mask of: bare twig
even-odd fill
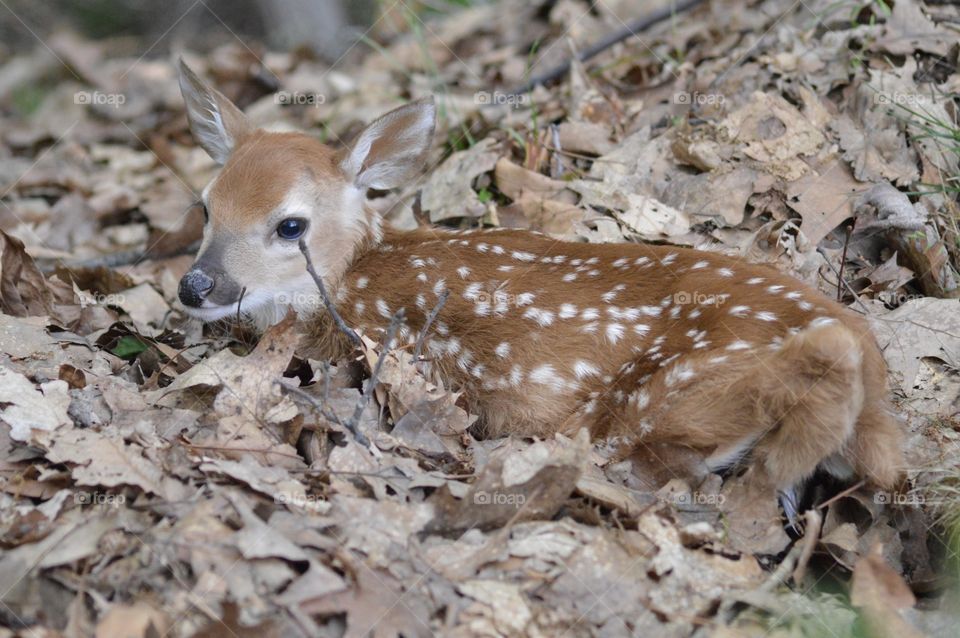
[[[421,356],[423,346],[432,324],[436,319],[447,300],[450,293],[449,289],[445,289],[441,295],[437,303],[427,317],[425,323],[417,340],[414,351],[413,360],[415,362],[419,361]]]
[[[839,268],[837,288],[836,294],[838,303],[842,300],[841,286],[841,282],[843,279],[843,273],[849,244],[852,233],[852,226],[847,226],[845,229],[845,238],[840,263]]]
[[[382,344],[380,353],[353,414],[344,426],[356,435],[359,441],[361,436],[359,432],[359,423],[363,413],[373,393],[384,361],[391,348],[400,325],[404,320],[405,314],[402,308],[393,315],[387,329],[385,338]]]
[[[634,20],[627,24],[621,29],[608,35],[592,45],[582,50],[575,57],[581,62],[588,60],[610,47],[666,19],[693,8],[704,0],[683,0],[676,3],[669,3],[657,10]],[[525,94],[538,85],[547,83],[558,79],[568,72],[573,60],[567,60],[561,64],[527,80],[524,84],[512,90],[512,94]]]
[[[176,250],[162,253],[153,253],[147,250],[137,250],[112,253],[95,258],[80,260],[50,260],[42,258],[37,259],[39,269],[45,274],[53,273],[60,266],[70,269],[93,269],[101,267],[112,268],[135,265],[147,260],[160,260],[193,253],[199,249],[201,242],[198,240],[188,245],[181,247]]]
[[[806,511],[804,515],[805,521],[805,529],[804,536],[802,540],[802,548],[797,560],[796,566],[792,573],[793,582],[798,586],[800,586],[805,575],[808,564],[819,539],[823,519],[819,512],[815,509],[811,509]]]
[[[327,292],[324,284],[321,278],[317,273],[315,269],[305,241],[301,238],[299,242],[299,248],[301,252],[305,257],[307,270],[313,279],[320,293],[327,310],[330,314],[338,328],[347,336],[354,345],[359,346],[361,342],[359,337],[356,332],[345,323],[333,304]]]

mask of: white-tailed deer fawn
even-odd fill
[[[365,190],[394,188],[422,171],[434,129],[435,107],[428,98],[396,109],[367,126],[348,149],[337,152],[304,134],[271,132],[252,127],[238,108],[182,65],[181,86],[195,139],[224,168],[202,193],[208,217],[196,263],[180,282],[180,299],[192,315],[210,321],[243,312],[264,326],[282,318],[291,305],[309,327],[308,346],[316,357],[348,355],[352,345],[324,309],[297,243],[303,238],[334,304],[347,324],[369,333],[384,329],[398,309],[406,310],[400,340],[413,344],[441,296],[448,296],[425,339],[424,362],[447,386],[461,389],[487,435],[572,433],[585,426],[596,437],[617,437],[640,448],[653,443],[702,451],[709,469],[720,469],[750,457],[786,493],[820,467],[840,475],[859,476],[880,487],[893,487],[902,468],[901,433],[888,411],[885,364],[864,320],[811,288],[771,268],[716,254],[667,246],[570,243],[522,230],[391,230],[365,205]]]

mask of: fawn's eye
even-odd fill
[[[288,218],[280,222],[277,227],[277,233],[280,238],[288,240],[296,240],[305,232],[307,225],[306,220],[298,218]]]
[[[209,222],[209,212],[207,207],[206,204],[202,204],[202,209],[204,224],[210,223]]]

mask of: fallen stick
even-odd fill
[[[347,325],[337,311],[326,291],[323,281],[316,271],[313,264],[309,251],[304,240],[301,238],[299,242],[299,248],[301,252],[305,257],[307,270],[313,279],[320,293],[325,306],[337,326],[351,341],[354,345],[359,346],[361,342],[359,335],[351,328]]]
[[[631,21],[620,30],[612,33],[577,53],[575,57],[578,61],[583,62],[590,59],[610,47],[666,19],[695,7],[703,2],[703,0],[683,0],[675,4],[671,3],[651,13]],[[558,79],[568,72],[573,60],[567,60],[561,64],[529,79],[522,85],[511,91],[513,95],[528,93],[535,87]]]

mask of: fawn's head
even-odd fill
[[[290,305],[300,313],[322,305],[298,244],[304,239],[317,271],[328,285],[340,279],[359,246],[370,239],[379,240],[381,220],[365,207],[366,190],[395,188],[416,175],[421,168],[433,136],[436,111],[431,97],[392,110],[366,127],[350,146],[338,152],[304,133],[270,131],[254,127],[240,110],[222,94],[204,83],[181,61],[180,82],[191,130],[199,145],[223,168],[202,193],[205,218],[203,240],[194,264],[179,283],[179,298],[190,314],[209,322],[240,312],[253,316],[259,323],[270,324],[283,316]]]

